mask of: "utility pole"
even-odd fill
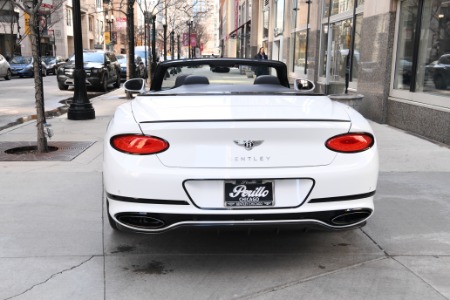
[[[136,77],[135,72],[135,48],[134,25],[134,0],[128,0],[127,11],[127,15],[128,37],[128,54],[127,65],[128,79],[131,79]]]
[[[73,120],[82,120],[95,119],[95,112],[87,96],[86,84],[85,81],[86,75],[84,70],[82,36],[81,16],[80,7],[80,0],[72,0],[73,9],[72,7],[73,23],[74,46],[75,62],[75,69],[73,74],[74,78],[74,94],[72,102],[68,110],[68,119]]]

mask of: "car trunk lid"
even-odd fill
[[[331,163],[336,154],[325,147],[326,140],[333,136],[348,132],[350,128],[350,119],[343,106],[336,105],[326,97],[308,96],[301,97],[295,96],[276,97],[272,96],[251,97],[215,96],[198,97],[182,96],[174,98],[162,97],[149,98],[143,97],[133,103],[133,112],[144,134],[161,137],[171,144],[168,150],[157,155],[161,162],[168,167],[213,168],[248,168],[324,166]]]

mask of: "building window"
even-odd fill
[[[70,8],[66,8],[66,25],[68,26],[72,26],[72,9]]]
[[[423,92],[450,97],[448,90],[450,90],[450,3],[445,0],[434,0],[428,1],[406,0],[401,2],[400,7],[396,55],[393,88],[397,90],[408,90],[411,92]]]
[[[355,0],[330,0],[325,0],[324,3],[323,17],[328,17],[329,15],[329,11],[331,11],[331,16],[337,15],[343,13],[349,12],[353,10]],[[357,7],[361,5],[363,5],[364,1],[362,0],[357,0]],[[331,1],[331,8],[330,5],[330,1]]]
[[[94,29],[94,18],[93,16],[89,16],[89,30],[91,33]]]
[[[277,36],[282,34],[284,29],[284,7],[285,3],[284,0],[275,0],[276,4],[275,9],[275,18],[276,18],[275,22],[274,35]]]
[[[269,30],[269,20],[270,16],[269,11],[269,0],[265,0],[263,10],[263,39],[267,39],[268,38]]]

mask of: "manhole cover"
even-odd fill
[[[48,142],[49,152],[45,153],[38,153],[37,150],[36,142],[0,142],[0,161],[70,161],[82,153],[96,142]]]

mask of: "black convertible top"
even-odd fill
[[[156,68],[152,81],[150,89],[151,91],[156,92],[161,91],[164,79],[169,70],[179,67],[188,67],[195,68],[199,66],[209,65],[211,68],[238,67],[241,65],[252,67],[264,67],[273,68],[276,72],[276,76],[279,82],[276,88],[290,88],[290,87],[287,75],[287,67],[285,63],[279,61],[269,60],[246,59],[242,58],[206,58],[204,59],[170,60],[159,63]],[[222,87],[222,92],[229,90],[236,90],[237,93],[240,88],[227,86],[225,91]],[[209,89],[213,92],[215,88],[211,87],[206,89],[204,88],[201,89],[202,93],[208,92]],[[257,89],[255,86],[255,91],[263,91],[260,85]],[[173,89],[168,93],[172,94],[175,93],[175,89]],[[275,85],[269,84],[267,85],[272,86],[272,93]],[[188,87],[192,91],[193,87]],[[185,89],[187,87],[179,87]],[[182,90],[177,91],[182,93]],[[216,90],[217,93],[220,90]]]

